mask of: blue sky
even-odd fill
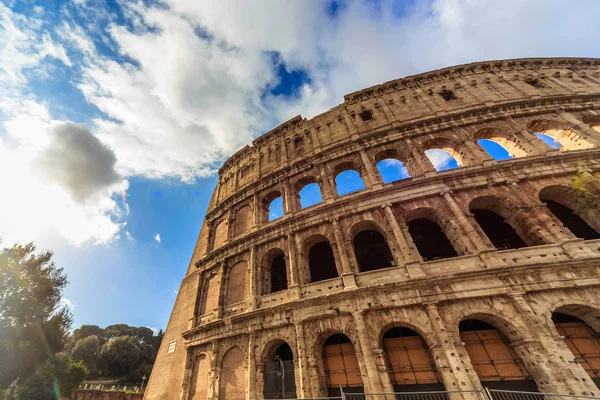
[[[427,0],[347,0],[281,1],[275,0],[202,2],[179,0],[38,0],[0,0],[0,189],[0,233],[3,244],[33,241],[42,249],[53,249],[57,263],[67,271],[70,282],[64,293],[64,302],[72,307],[76,326],[86,323],[104,326],[119,323],[165,328],[182,276],[185,272],[216,180],[216,172],[223,160],[261,134],[297,114],[310,118],[342,102],[345,94],[389,80],[442,67],[481,60],[545,56],[599,57],[597,41],[600,30],[595,17],[600,11],[599,1],[583,0],[574,8],[560,0],[505,1]],[[404,167],[385,160],[378,165],[386,182],[408,177]],[[362,183],[349,173],[337,177],[341,193],[359,190]],[[432,161],[439,170],[457,167],[447,153],[437,152]],[[320,199],[313,185],[302,193],[302,205],[314,204]],[[496,144],[481,144],[499,159],[508,157]],[[273,217],[281,214],[281,204],[273,206]]]

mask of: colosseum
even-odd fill
[[[219,179],[181,286],[144,399],[225,400],[328,397],[348,393],[377,393],[479,390],[485,388],[600,396],[600,148],[600,59],[551,58],[481,62],[451,67],[395,80],[346,95],[343,103],[313,118],[296,117],[261,136],[229,158],[219,170]],[[456,168],[443,169],[430,160],[431,150],[445,152]],[[342,191],[340,177],[354,174],[361,188]],[[403,172],[387,179],[381,171],[393,164]],[[490,144],[507,153],[506,157],[492,157]],[[312,203],[306,201],[305,190],[313,190]],[[272,212],[281,203],[283,213]]]

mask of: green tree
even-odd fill
[[[84,365],[80,362],[75,362],[65,353],[58,353],[56,356],[46,361],[33,375],[17,386],[10,389],[7,395],[7,400],[53,400],[59,398],[70,398],[73,392],[87,375],[87,371]]]
[[[24,245],[16,244],[11,247],[0,250],[0,361],[0,388],[5,388],[18,377],[22,383],[34,374],[37,367],[43,365],[51,355],[62,350],[69,329],[72,323],[72,318],[68,308],[60,304],[61,294],[68,281],[62,268],[58,268],[51,259],[53,254],[49,252],[36,253],[34,244]]]
[[[89,372],[91,377],[97,376],[100,353],[100,341],[97,336],[93,335],[78,340],[75,344],[71,353],[72,358],[77,361],[81,361],[85,365]]]
[[[96,336],[99,340],[101,346],[107,341],[108,337],[105,329],[101,328],[96,325],[87,325],[83,324],[80,328],[74,330],[72,335],[72,339],[76,342],[79,340],[84,339],[90,336]]]
[[[136,367],[142,351],[138,345],[138,338],[131,336],[119,336],[111,340],[103,345],[101,351],[101,360],[103,372],[111,376],[125,376],[132,372]]]

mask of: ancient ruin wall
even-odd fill
[[[550,316],[555,310],[576,316],[597,330],[595,319],[600,302],[598,271],[600,241],[578,237],[546,206],[548,201],[559,203],[578,214],[593,229],[600,232],[600,211],[596,197],[600,195],[600,59],[527,59],[474,63],[403,78],[349,94],[340,105],[309,120],[298,116],[265,134],[224,162],[187,274],[182,283],[146,393],[145,399],[256,399],[264,397],[264,364],[272,360],[275,348],[285,341],[292,349],[297,397],[327,396],[330,377],[325,372],[323,345],[332,334],[345,334],[354,349],[363,390],[372,392],[393,391],[395,377],[382,344],[384,333],[393,326],[411,328],[427,344],[439,382],[448,390],[481,388],[481,379],[474,370],[457,327],[462,320],[477,319],[491,324],[505,336],[540,391],[599,394],[592,380],[563,342]],[[499,249],[477,222],[475,210],[487,210],[501,216],[524,243],[521,248]],[[455,253],[453,257],[426,257],[415,241],[414,220],[435,222]],[[382,236],[390,250],[390,264],[384,268],[366,268],[357,251],[357,235],[366,230]],[[319,243],[328,243],[335,264],[334,277],[316,282],[311,250]],[[402,161],[411,178],[384,184],[376,164],[388,158]],[[341,196],[336,191],[336,175],[347,170],[358,171],[366,189]],[[424,152],[430,149],[447,150],[462,168],[438,172]],[[302,210],[299,191],[309,183],[318,183],[323,202]],[[513,158],[497,162],[477,143],[485,138],[503,146]],[[273,260],[283,255],[286,289],[273,292]],[[284,216],[269,222],[269,203],[280,196],[283,202]],[[546,145],[534,132],[548,134],[563,146],[558,150]]]

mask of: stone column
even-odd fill
[[[369,334],[365,323],[362,311],[358,311],[352,313],[358,335],[358,344],[360,347],[365,363],[366,370],[370,388],[369,389],[371,393],[393,392],[393,389],[388,377],[386,387],[383,386],[380,374],[377,368],[371,345],[372,338]]]
[[[257,251],[256,246],[252,246],[250,250],[250,261],[249,265],[250,271],[250,309],[255,309],[257,305],[258,296],[263,293],[258,293],[258,285],[257,272],[259,267],[259,263],[257,260]]]
[[[574,126],[573,131],[577,133],[582,139],[595,146],[600,148],[600,133],[594,129],[584,122],[580,120],[574,115],[570,113],[566,112],[561,112],[560,117]]]
[[[289,276],[290,280],[289,281],[288,292],[291,297],[300,297],[301,293],[299,285],[299,275],[297,258],[296,251],[295,237],[294,233],[287,234],[288,255],[287,259],[288,259]]]
[[[452,374],[443,374],[444,382],[447,390],[472,390],[480,386],[478,378],[476,382],[472,381],[472,377],[466,372],[465,361],[470,364],[470,360],[462,361],[458,351],[454,344],[453,340],[448,333],[444,323],[439,313],[438,306],[434,303],[427,303],[426,309],[437,340],[444,355]],[[472,367],[468,369],[472,372]]]
[[[345,288],[349,288],[356,287],[356,283],[354,273],[354,271],[352,271],[344,243],[344,238],[339,225],[338,219],[334,218],[331,222],[332,222],[332,228],[334,232],[334,235],[342,269],[342,276],[344,283]]]
[[[322,197],[324,202],[327,203],[332,202],[333,198],[337,197],[337,192],[335,187],[335,183],[330,175],[326,173],[325,168],[322,164],[319,165],[320,179],[320,185],[322,192]]]
[[[382,187],[382,180],[378,173],[375,170],[365,150],[361,149],[360,152],[361,159],[365,169],[370,181],[370,186],[367,188],[377,189]],[[366,187],[366,181],[365,184]]]
[[[251,227],[249,228],[252,230],[256,230],[256,229],[261,223],[260,219],[261,211],[260,209],[261,207],[258,193],[254,193],[253,198],[253,223]]]
[[[506,120],[513,125],[517,130],[516,136],[523,139],[523,140],[532,150],[531,155],[544,155],[550,153],[555,153],[559,151],[552,148],[546,144],[527,128],[519,123],[510,117]]]
[[[219,278],[219,289],[218,304],[215,317],[216,319],[220,319],[223,317],[224,305],[225,301],[226,279],[226,275],[225,271],[227,267],[226,262],[220,261],[219,273],[220,277]]]
[[[210,367],[210,373],[208,381],[207,396],[207,400],[218,400],[219,392],[219,386],[217,378],[220,374],[220,366],[217,361],[219,357],[219,352],[218,341],[214,341],[211,348]]]
[[[280,182],[283,188],[283,193],[284,199],[283,197],[284,214],[292,214],[300,209],[299,194],[295,192],[294,188],[291,187],[290,183],[286,178]]]
[[[536,238],[536,244],[542,244],[559,243],[574,237],[568,233],[562,231],[554,225],[552,218],[548,215],[548,211],[545,205],[534,198],[530,197],[525,194],[526,188],[523,184],[519,185],[515,182],[512,182],[512,192],[523,206],[507,219],[507,224],[512,220],[520,217],[521,222],[520,224],[528,233]],[[537,235],[535,231],[539,232]]]
[[[297,397],[302,398],[310,397],[309,396],[308,388],[306,382],[308,375],[307,357],[308,357],[304,340],[304,328],[301,321],[295,323],[294,327],[295,327],[297,351],[298,363],[298,370],[296,371],[297,393]]]
[[[573,361],[573,357],[571,352],[563,341],[562,337],[555,340],[548,334],[548,330],[532,309],[527,301],[524,297],[524,293],[518,292],[511,292],[509,297],[518,313],[523,318],[527,325],[528,329],[537,342],[534,346],[540,348],[542,354],[536,354],[537,362],[544,376],[549,376],[550,391],[561,393],[573,393],[597,396],[600,392],[587,373],[579,364],[568,361]]]
[[[477,143],[470,139],[464,140],[463,146],[473,155],[474,159],[478,161],[479,164],[488,165],[495,162],[495,159]]]
[[[457,204],[454,199],[450,194],[450,192],[445,192],[444,197],[459,225],[464,234],[474,246],[475,253],[480,252],[485,250],[489,250],[489,248],[479,234],[469,222],[463,212]]]
[[[406,239],[398,222],[389,204],[384,204],[383,207],[385,211],[387,219],[391,226],[396,241],[401,252],[401,256],[405,264],[409,278],[419,278],[425,276],[420,264],[420,256],[410,249],[410,246]]]
[[[249,332],[248,349],[248,373],[247,392],[249,400],[257,399],[256,386],[256,375],[255,350],[256,332]]]
[[[413,144],[411,140],[407,138],[406,142],[410,150],[410,153],[416,165],[420,171],[419,175],[421,176],[424,175],[429,176],[436,173],[436,169],[435,168],[427,156],[419,149]]]

